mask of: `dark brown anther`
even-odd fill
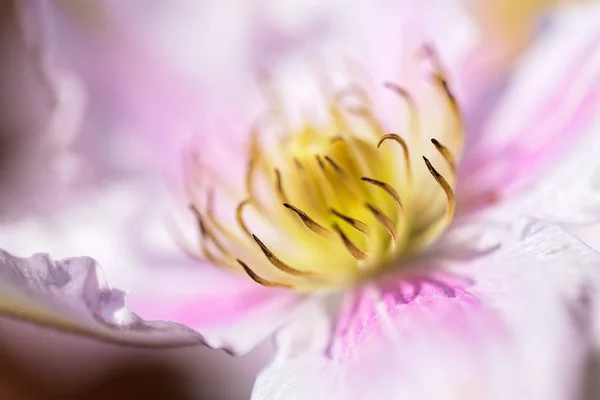
[[[367,258],[368,254],[359,249],[345,234],[339,227],[337,224],[333,224],[333,228],[337,233],[340,237],[344,245],[349,252],[356,260],[361,261],[365,260]]]
[[[357,230],[367,235],[369,234],[369,227],[364,223],[356,219],[350,217],[339,212],[334,209],[330,209],[330,212],[337,217],[341,219],[347,223],[352,227]]]
[[[370,178],[366,177],[361,177],[362,181],[369,183],[382,189],[395,201],[398,206],[401,211],[403,208],[399,195],[395,189],[390,185],[384,182]]]
[[[365,205],[367,208],[379,222],[383,225],[390,235],[394,243],[397,241],[398,230],[392,220],[384,214],[377,208],[371,204],[368,203]]]
[[[278,287],[292,289],[293,287],[292,285],[284,283],[271,281],[265,279],[256,274],[248,265],[239,259],[235,259],[242,267],[248,276],[254,281],[263,286],[268,287]]]
[[[453,174],[457,173],[456,172],[456,168],[454,158],[448,148],[443,145],[437,140],[434,138],[432,138],[431,141],[438,151],[446,161]]]
[[[292,211],[298,216],[306,227],[312,231],[324,237],[329,237],[330,232],[312,219],[306,213],[294,206],[288,203],[283,203],[283,206]]]
[[[294,268],[285,263],[276,256],[267,247],[257,236],[253,234],[252,236],[254,240],[258,245],[270,263],[274,266],[281,271],[289,274],[294,276],[309,277],[315,276],[315,273],[311,271],[302,271]]]

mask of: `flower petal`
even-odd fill
[[[454,278],[422,280],[418,290],[406,281],[396,282],[398,290],[392,292],[373,287],[364,289],[345,308],[329,353],[315,352],[290,360],[278,359],[259,376],[253,395],[255,399],[331,398],[338,399],[368,398],[485,399],[525,398],[532,399],[569,399],[577,397],[585,363],[592,341],[598,332],[598,322],[590,312],[597,306],[600,256],[573,237],[552,224],[528,220],[506,237],[499,250],[459,269],[463,273],[469,272],[475,283],[472,287]]]
[[[145,321],[127,307],[124,292],[110,289],[96,261],[88,257],[69,258],[55,261],[49,255],[40,253],[27,258],[16,257],[0,249],[0,315],[42,325],[66,332],[90,337],[99,340],[123,345],[161,347],[198,345],[202,343],[202,337],[193,331],[181,325],[159,321]]]
[[[29,255],[39,247],[60,257],[75,253],[91,254],[101,262],[110,281],[129,292],[128,303],[142,318],[174,321],[202,333],[205,343],[212,347],[225,349],[230,352],[244,353],[266,337],[287,319],[293,317],[293,310],[298,297],[293,293],[259,286],[248,278],[223,271],[205,262],[190,258],[174,240],[176,236],[165,218],[165,208],[170,202],[163,191],[140,183],[129,183],[111,186],[54,216],[46,218],[32,218],[0,228],[0,243],[18,255]]]
[[[474,135],[478,139],[469,150],[469,156],[461,167],[462,185],[458,191],[467,210],[476,205],[488,205],[507,200],[519,195],[525,195],[536,208],[516,210],[523,215],[559,221],[583,222],[598,216],[598,209],[592,209],[590,199],[598,193],[593,177],[600,166],[594,164],[599,146],[597,136],[593,131],[597,122],[595,115],[599,107],[600,79],[600,31],[597,27],[600,19],[600,7],[585,5],[557,17],[554,26],[543,35],[522,61],[519,69],[495,113],[480,133]],[[544,173],[549,173],[546,180],[539,180]]]

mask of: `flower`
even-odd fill
[[[188,188],[193,216],[198,223],[200,259],[233,275],[268,288],[256,290],[287,305],[293,295],[299,300],[301,316],[292,316],[287,309],[278,312],[280,320],[293,321],[277,335],[278,355],[257,382],[255,398],[266,398],[570,398],[578,391],[593,338],[592,304],[596,303],[597,255],[548,222],[530,219],[537,216],[556,221],[582,222],[596,211],[577,209],[577,201],[598,198],[586,177],[576,199],[565,193],[562,207],[549,198],[549,186],[555,194],[557,183],[573,177],[562,170],[534,185],[535,180],[565,146],[587,146],[595,154],[599,148],[593,134],[579,129],[590,123],[597,99],[598,32],[595,28],[571,64],[554,76],[554,90],[529,111],[530,117],[516,130],[499,121],[509,116],[502,108],[479,133],[466,130],[466,137],[472,135],[465,149],[462,113],[440,60],[430,46],[421,49],[429,68],[425,82],[434,98],[389,82],[386,86],[399,97],[409,117],[399,122],[394,119],[400,112],[372,100],[378,93],[355,84],[328,91],[321,97],[310,97],[316,115],[310,119],[289,113],[285,98],[268,86],[271,112],[254,126],[244,146],[227,137],[222,146],[216,133],[228,137],[229,125],[223,121],[207,132],[191,162]],[[554,332],[538,344],[540,326],[553,326]],[[530,74],[538,68],[531,59],[523,61],[524,74]],[[567,343],[577,343],[569,356],[556,351]],[[565,363],[571,367],[569,374],[556,379]],[[524,105],[509,92],[505,98]],[[581,147],[572,153],[581,158]],[[485,233],[488,243],[478,240]],[[518,358],[524,366],[512,365]],[[164,315],[174,315],[168,307]],[[519,94],[520,84],[512,87]]]
[[[478,126],[473,108],[483,105],[462,94],[469,86],[453,71],[454,63],[445,62],[449,76],[443,70],[444,53],[438,59],[431,46],[425,50],[426,77],[415,81],[418,90],[406,90],[392,83],[391,108],[382,107],[377,92],[366,84],[339,98],[327,97],[327,107],[320,108],[312,95],[310,100],[331,119],[301,124],[299,129],[282,129],[291,134],[280,143],[261,136],[247,141],[248,159],[230,136],[220,148],[214,129],[201,139],[200,158],[190,160],[207,164],[190,172],[201,172],[203,186],[209,174],[220,177],[227,166],[227,179],[211,179],[209,188],[190,186],[191,210],[203,238],[200,248],[208,264],[221,264],[238,272],[228,273],[209,265],[186,268],[171,261],[169,270],[157,269],[135,282],[142,285],[130,295],[133,308],[145,317],[179,321],[203,333],[206,344],[242,353],[277,329],[278,356],[257,382],[255,397],[275,398],[400,396],[411,398],[488,397],[569,398],[575,392],[594,338],[594,305],[597,255],[551,223],[519,217],[543,217],[554,221],[581,222],[597,217],[594,200],[593,175],[597,169],[589,154],[597,153],[597,140],[583,128],[592,125],[598,64],[596,14],[587,9],[558,21],[553,34],[560,37],[575,23],[588,28],[567,35],[570,46],[556,47],[556,37],[546,35],[520,67],[496,111],[484,126]],[[135,328],[140,321],[124,308],[123,297],[101,285],[101,293],[80,291],[83,280],[69,273],[79,305],[75,308],[87,316],[99,301],[83,300],[116,296],[119,312],[99,313],[102,327]],[[146,239],[157,230],[145,209],[135,209],[127,231],[134,229],[156,260],[163,245]],[[377,118],[394,116],[402,103],[409,112],[393,133],[379,126]],[[448,131],[432,129],[413,115],[449,115]],[[568,147],[577,145],[570,159],[538,183],[537,179]],[[221,194],[231,178],[233,189],[243,188],[246,175],[252,184],[237,200]],[[241,114],[233,121],[217,120],[216,133],[228,137],[230,122],[244,122]],[[367,60],[386,68],[390,47]],[[535,63],[551,59],[554,67],[544,77]],[[360,37],[363,25],[351,19],[346,27]],[[44,263],[40,276],[56,276],[52,263]],[[344,129],[341,141],[336,131],[348,120],[352,120],[352,133]],[[277,208],[243,202],[249,200],[276,201]],[[414,67],[411,49],[405,49],[408,69]],[[182,342],[199,340],[185,329]],[[402,133],[412,122],[414,139]],[[259,212],[278,212],[277,218],[264,218]],[[297,196],[298,187],[306,183],[306,196]],[[35,293],[49,286],[37,284],[28,289]],[[310,200],[310,189],[322,189],[313,195],[324,200]],[[540,327],[552,327],[540,341]],[[369,71],[378,80],[380,72],[369,64]],[[280,235],[292,232],[292,240],[283,241]],[[224,154],[226,163],[210,162]],[[522,361],[522,368],[513,367],[515,358]],[[290,244],[307,246],[302,253]],[[570,344],[569,355],[558,351]],[[427,194],[431,204],[418,201]],[[187,182],[197,184],[196,177],[188,176]],[[430,386],[429,373],[439,387]],[[294,256],[284,259],[283,249]],[[241,231],[228,236],[230,228]],[[217,223],[229,217],[232,223]],[[527,90],[532,81],[536,90]]]

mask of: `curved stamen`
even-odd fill
[[[453,174],[456,174],[456,167],[453,155],[451,153],[448,148],[443,145],[437,140],[434,138],[432,138],[431,141],[438,151],[446,161]]]
[[[435,49],[429,44],[425,44],[422,49],[422,54],[430,60],[434,68],[433,78],[438,86],[442,91],[450,104],[450,108],[457,122],[457,134],[462,136],[462,117],[457,100],[450,88],[447,79],[447,74]]]
[[[246,173],[245,184],[246,193],[251,196],[253,192],[253,185],[255,173],[258,165],[258,161],[260,150],[257,135],[253,134],[250,139],[249,156]]]
[[[341,219],[347,223],[352,227],[357,230],[365,234],[365,235],[369,235],[369,226],[364,223],[356,219],[350,217],[339,212],[334,209],[330,209],[330,212],[337,217]]]
[[[429,171],[444,191],[446,195],[447,199],[447,205],[445,214],[445,218],[448,223],[452,220],[455,210],[455,199],[453,191],[450,185],[442,175],[435,169],[427,158],[423,157],[425,163]]]
[[[207,260],[215,264],[230,269],[234,267],[227,260],[233,260],[234,258],[218,239],[213,235],[207,227],[201,214],[195,205],[191,204],[189,207],[197,221],[198,227],[202,238],[201,249]],[[207,244],[207,242],[212,242],[216,248],[224,257],[224,259],[212,253]]]
[[[288,284],[279,282],[270,281],[263,278],[258,275],[245,263],[239,259],[235,259],[239,263],[250,278],[261,285],[267,287],[278,287],[292,289],[293,285]]]
[[[337,224],[333,224],[333,228],[340,237],[345,247],[356,260],[361,261],[365,260],[367,258],[368,254],[359,249],[345,234]]]
[[[292,211],[298,216],[306,227],[312,231],[324,237],[330,237],[330,232],[315,221],[307,215],[307,214],[296,207],[288,203],[283,203],[283,206]]]
[[[408,146],[405,140],[400,137],[399,135],[395,134],[384,134],[380,139],[377,145],[378,149],[381,145],[381,144],[387,140],[392,140],[399,144],[403,150],[403,154],[406,167],[407,181],[410,183],[412,179],[412,169],[410,161],[410,154]]]
[[[393,242],[397,242],[398,231],[393,221],[374,206],[368,202],[366,205],[367,208],[373,215],[386,229],[392,238]]]
[[[246,234],[250,237],[252,236],[252,235],[249,230],[243,219],[243,210],[247,205],[251,204],[251,200],[249,199],[245,199],[239,203],[236,209],[236,220],[238,224]]]
[[[390,90],[402,98],[406,103],[408,107],[410,120],[409,125],[411,134],[413,138],[419,138],[420,130],[419,112],[416,103],[414,99],[407,90],[398,85],[391,82],[385,82],[384,87]]]
[[[274,169],[276,180],[276,182],[275,182],[277,193],[279,197],[281,202],[288,202],[287,197],[283,188],[283,185],[280,170],[276,168]]]
[[[302,271],[294,268],[285,263],[275,256],[273,252],[269,250],[266,246],[256,235],[252,234],[252,236],[255,241],[259,246],[261,250],[271,264],[281,271],[289,274],[295,276],[308,277],[315,276],[317,273],[310,271]]]
[[[215,214],[214,209],[214,190],[208,188],[206,195],[206,208],[205,212],[206,218],[209,224],[214,227],[219,234],[234,242],[235,242],[239,245],[245,246],[246,244],[243,239],[239,237],[239,235],[234,232],[227,226],[220,221]]]
[[[395,189],[390,185],[384,182],[370,178],[366,177],[361,177],[360,179],[365,182],[369,183],[382,189],[395,201],[398,206],[401,211],[403,208],[399,195]]]

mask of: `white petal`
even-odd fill
[[[425,290],[407,303],[390,303],[388,297],[372,293],[358,306],[353,327],[344,345],[346,352],[334,352],[332,356],[318,352],[287,360],[278,359],[258,377],[253,399],[357,399],[361,398],[420,399],[493,399],[524,398],[538,400],[576,398],[593,337],[598,331],[598,322],[590,311],[597,306],[600,256],[558,227],[545,223],[527,220],[506,237],[498,251],[457,269],[475,279],[475,286],[456,285],[454,294],[450,295],[442,290]]]
[[[159,321],[145,321],[131,311],[127,306],[124,292],[109,288],[96,261],[88,257],[69,258],[55,261],[47,254],[36,254],[29,258],[19,258],[11,255],[4,250],[0,250],[0,315],[108,342],[127,345],[156,347],[198,345],[202,343],[202,338],[195,332],[181,325]]]

